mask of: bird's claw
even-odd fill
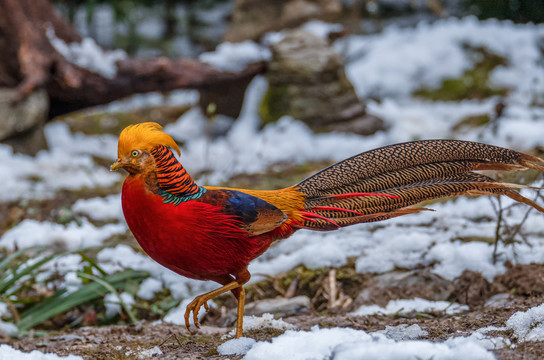
[[[197,329],[200,329],[200,324],[198,320],[198,313],[201,307],[204,306],[205,310],[208,311],[209,307],[205,298],[200,296],[195,298],[192,302],[188,304],[184,317],[186,327],[193,336],[197,331],[193,332],[190,327],[190,320],[189,322],[191,312],[193,312],[193,318],[194,324]]]

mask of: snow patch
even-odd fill
[[[102,227],[97,227],[84,218],[80,224],[74,222],[64,225],[48,222],[41,222],[31,219],[26,219],[17,226],[7,231],[0,239],[0,248],[4,248],[13,251],[17,248],[25,248],[35,246],[42,246],[58,244],[69,250],[74,250],[97,246],[101,245],[104,241],[113,235],[126,232],[126,226],[122,224],[109,224]]]
[[[109,293],[104,298],[104,303],[106,310],[106,317],[111,318],[118,315],[122,312],[122,307],[120,299],[130,310],[135,303],[135,299],[130,293],[122,292],[118,298],[115,294]]]
[[[64,356],[60,356],[53,354],[48,354],[35,350],[29,353],[23,352],[12,347],[8,345],[2,344],[0,347],[0,359],[19,360],[83,360],[83,358],[79,356],[72,355]]]
[[[495,359],[494,355],[475,342],[467,342],[461,345],[423,341],[395,341],[386,337],[382,334],[368,334],[364,331],[347,328],[337,328],[321,329],[316,326],[309,331],[297,331],[289,330],[268,342],[256,342],[244,357],[245,360],[262,359],[284,359],[287,353],[290,359],[323,359],[330,358],[347,360],[364,358],[365,359],[395,360],[400,359],[420,359],[451,360],[463,358],[477,360],[490,360]]]
[[[247,40],[242,42],[236,43],[225,42],[218,45],[215,51],[211,52],[205,52],[199,56],[200,61],[207,63],[220,70],[227,71],[238,72],[244,69],[248,64],[263,60],[271,60],[271,53],[269,49],[258,44],[251,40]]]
[[[127,58],[126,52],[119,49],[112,51],[105,51],[91,38],[87,37],[82,40],[81,43],[75,42],[67,44],[56,36],[55,32],[51,27],[46,30],[46,34],[53,47],[70,62],[80,67],[85,68],[102,76],[110,79],[115,77],[117,73],[117,69],[116,62]]]
[[[521,341],[540,341],[544,340],[544,304],[542,304],[525,311],[519,311],[513,314],[506,323],[506,326],[510,329],[514,330],[514,336]]]
[[[256,342],[256,340],[250,338],[242,337],[243,338],[229,340],[219,346],[218,346],[217,350],[220,355],[245,355],[252,347]]]
[[[121,194],[115,194],[102,198],[101,197],[88,199],[81,199],[75,202],[71,209],[74,211],[83,214],[92,219],[102,221],[111,220],[124,221],[124,218],[121,203]]]
[[[372,333],[373,334],[383,334],[388,338],[396,341],[415,340],[423,336],[428,335],[428,332],[422,329],[418,324],[414,324],[410,326],[406,324],[402,324],[397,326],[386,326],[386,329]]]
[[[6,322],[4,322],[0,320],[0,332],[7,334],[9,336],[14,336],[18,334],[18,329],[16,325],[12,323]]]
[[[266,313],[261,316],[244,316],[243,321],[243,331],[258,330],[268,328],[282,330],[295,329],[295,326],[286,322],[281,319],[274,319],[274,315]],[[226,335],[226,337],[235,336],[235,328]]]
[[[139,351],[137,358],[138,359],[145,359],[155,357],[157,357],[163,354],[163,353],[158,346],[156,346],[152,348]]]
[[[394,314],[401,313],[401,314],[413,312],[432,312],[436,311],[443,312],[450,315],[456,314],[464,311],[468,311],[468,306],[444,301],[431,301],[419,298],[415,298],[410,300],[403,299],[397,300],[391,300],[385,308],[383,308],[377,305],[363,305],[349,315],[357,315],[361,316],[379,314]]]

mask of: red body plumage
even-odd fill
[[[208,280],[227,274],[236,274],[246,267],[248,263],[268,248],[274,237],[269,234],[252,236],[240,228],[240,222],[231,215],[223,213],[220,206],[201,201],[189,201],[177,206],[164,203],[162,197],[149,191],[142,176],[128,177],[123,186],[122,195],[123,210],[127,223],[141,247],[157,262],[181,275],[195,279]]]

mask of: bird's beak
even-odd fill
[[[125,164],[120,158],[110,166],[110,171],[114,171],[119,169],[123,167]]]

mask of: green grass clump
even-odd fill
[[[78,253],[81,257],[83,270],[76,273],[83,281],[82,286],[73,292],[69,292],[64,288],[54,290],[63,276],[55,271],[50,271],[45,278],[43,266],[62,256],[73,254],[69,252],[51,252],[48,248],[32,247],[19,250],[15,252],[0,254],[0,301],[11,304],[13,318],[19,330],[24,332],[57,316],[77,307],[101,298],[109,292],[116,296],[131,322],[136,323],[136,317],[132,310],[123,302],[117,290],[121,288],[126,289],[135,283],[139,283],[149,276],[148,273],[142,271],[128,270],[112,274],[105,273],[94,261],[82,253]],[[93,274],[93,269],[97,269],[98,275]]]

